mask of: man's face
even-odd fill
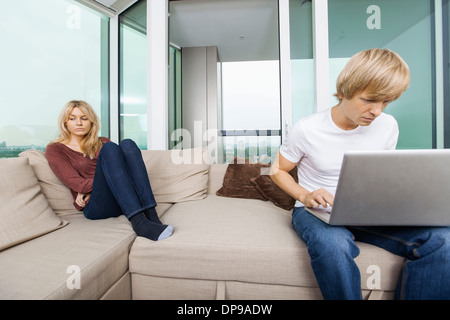
[[[380,101],[376,100],[372,100],[368,94],[364,92],[356,93],[352,99],[342,98],[341,106],[346,118],[346,123],[349,129],[354,128],[358,126],[367,126],[371,124],[383,111],[392,100],[384,100]]]

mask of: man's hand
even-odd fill
[[[334,200],[334,196],[326,190],[322,188],[320,188],[316,190],[307,194],[301,199],[299,200],[307,207],[317,207],[321,205],[325,208],[329,205],[333,205]]]

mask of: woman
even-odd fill
[[[60,114],[59,121],[60,136],[46,147],[46,156],[52,170],[65,185],[69,187],[74,199],[74,205],[77,210],[82,211],[88,219],[102,219],[119,216],[123,214],[129,219],[136,234],[155,241],[165,239],[173,233],[173,226],[162,224],[158,217],[155,209],[156,203],[150,184],[141,152],[135,143],[128,139],[123,141],[118,145],[103,137],[98,138],[99,128],[99,120],[93,108],[87,102],[74,100],[67,103]]]

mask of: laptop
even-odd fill
[[[363,226],[450,226],[450,149],[431,149],[429,150],[395,150],[361,151],[349,151],[344,156],[335,196],[333,207],[323,208],[305,208],[320,219],[332,225]]]

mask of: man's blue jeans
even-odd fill
[[[361,279],[359,270],[354,260],[359,254],[359,250],[354,241],[365,242],[385,249],[394,254],[399,255],[405,258],[403,266],[398,282],[395,294],[395,299],[450,299],[450,228],[446,227],[345,227],[328,225],[308,212],[302,207],[295,207],[293,213],[293,227],[300,237],[306,243],[311,260],[311,264],[324,299],[361,299]]]
[[[143,161],[141,152],[133,140],[125,139],[118,145],[112,142],[105,143],[99,153],[93,184],[91,196],[88,203],[83,211],[85,216],[90,219],[103,219],[112,217],[116,217],[123,214],[129,219],[134,215],[145,210],[156,206],[156,202],[151,188],[145,165]]]

